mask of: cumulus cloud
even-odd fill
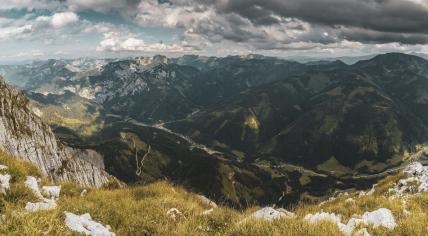
[[[0,6],[0,10],[17,9],[25,9],[29,11],[36,9],[47,9],[42,16],[36,14],[23,22],[14,22],[7,18],[0,18],[0,40],[29,38],[43,34],[52,39],[55,35],[46,32],[59,32],[67,29],[84,34],[94,32],[101,34],[102,38],[96,49],[100,51],[118,52],[122,51],[135,52],[155,51],[164,52],[187,52],[196,50],[220,52],[264,52],[275,53],[287,51],[300,51],[329,52],[361,50],[371,53],[370,49],[377,50],[397,48],[419,49],[418,46],[428,44],[428,0],[3,0]],[[131,33],[130,31],[138,31],[135,26],[140,26],[141,32],[150,27],[165,30],[172,29],[180,35],[170,43],[149,43],[157,40],[148,40],[140,34]],[[120,16],[120,26],[84,20],[83,11],[86,15],[94,13],[114,17]]]
[[[140,3],[140,0],[67,0],[66,3],[69,8],[73,11],[77,11],[92,10],[98,12],[106,13],[115,12],[126,14],[131,14],[135,11],[135,7]]]
[[[32,25],[23,25],[25,26],[15,27],[8,27],[0,28],[0,40],[5,40],[15,38],[20,38],[32,32]]]
[[[46,0],[2,0],[0,6],[0,10],[26,9],[27,10],[31,11],[35,9],[47,9],[51,10],[59,8],[62,4],[58,1]]]
[[[58,12],[51,15],[42,15],[36,16],[33,14],[29,13],[20,18],[7,18],[4,20],[0,20],[0,41],[26,40],[31,41],[41,40],[52,43],[57,40],[80,32],[80,29],[88,22],[81,22],[81,24],[76,24],[80,21],[78,15],[72,12]]]
[[[52,26],[56,28],[60,28],[73,23],[77,22],[79,19],[79,17],[73,12],[63,12],[59,13],[55,13],[51,18],[51,22]]]
[[[17,53],[14,57],[21,58],[35,57],[39,57],[45,55],[41,50],[37,49],[29,51]]]
[[[175,53],[185,53],[194,52],[198,50],[198,48],[187,44],[185,41],[180,44],[150,43],[145,42],[143,39],[137,38],[133,35],[128,32],[120,31],[121,30],[116,31],[111,29],[109,31],[105,31],[109,27],[105,25],[104,26],[96,27],[98,29],[96,30],[104,31],[102,40],[99,44],[96,50],[104,52],[152,52]]]

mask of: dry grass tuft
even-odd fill
[[[24,208],[26,202],[36,200],[32,193],[27,189],[23,183],[27,175],[41,176],[39,171],[29,163],[12,158],[0,152],[0,163],[9,166],[8,172],[13,176],[11,187],[6,196],[0,197],[0,212],[4,217],[0,224],[0,235],[76,235],[65,226],[64,219],[64,210],[77,214],[90,213],[93,219],[105,225],[110,225],[112,229],[118,236],[127,235],[258,235],[341,235],[336,225],[328,222],[324,222],[317,224],[310,224],[304,221],[303,217],[307,214],[321,211],[342,214],[344,223],[355,214],[361,214],[367,211],[372,211],[382,207],[390,209],[393,213],[398,225],[395,230],[389,231],[383,228],[369,229],[370,235],[425,235],[428,228],[428,193],[411,196],[407,199],[406,209],[412,213],[409,215],[405,214],[402,199],[390,200],[387,196],[388,188],[400,179],[403,175],[391,176],[379,182],[374,194],[370,196],[357,197],[355,193],[342,197],[321,206],[313,204],[299,205],[295,210],[297,217],[292,219],[283,219],[271,222],[256,220],[249,220],[245,223],[237,224],[258,209],[258,206],[241,212],[225,207],[216,208],[209,216],[201,214],[210,207],[200,201],[195,195],[165,181],[154,183],[146,186],[117,188],[110,187],[101,189],[89,189],[85,196],[81,197],[82,188],[73,183],[62,183],[62,192],[58,203],[58,207],[53,210],[33,213],[25,213]],[[170,208],[177,208],[182,214],[173,219],[166,214]],[[45,178],[44,183],[51,184]],[[356,201],[347,201],[351,197]]]

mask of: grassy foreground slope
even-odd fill
[[[211,214],[202,214],[212,207],[200,200],[196,194],[187,192],[182,188],[166,182],[157,182],[146,186],[115,188],[111,186],[100,189],[88,189],[87,195],[81,196],[82,189],[71,183],[61,183],[61,194],[56,208],[48,211],[26,212],[24,208],[26,202],[35,201],[35,196],[23,183],[27,176],[41,177],[40,172],[30,164],[0,153],[0,164],[8,166],[7,172],[12,176],[11,185],[5,196],[1,196],[0,205],[1,214],[0,235],[78,235],[69,230],[64,222],[65,218],[64,211],[80,215],[89,212],[94,220],[104,225],[110,225],[115,235],[342,235],[335,223],[325,221],[314,225],[302,219],[309,213],[316,213],[321,211],[342,214],[342,220],[346,221],[355,214],[360,215],[367,211],[371,211],[381,208],[387,208],[392,211],[397,225],[393,231],[381,227],[368,229],[371,235],[425,235],[428,224],[428,197],[427,193],[408,195],[405,202],[400,198],[392,199],[388,198],[388,189],[404,176],[403,174],[388,177],[377,185],[375,191],[371,195],[352,193],[339,197],[320,205],[296,205],[294,210],[296,218],[282,218],[271,222],[253,219],[242,222],[260,207],[253,207],[242,212],[225,207],[214,208]],[[174,218],[170,217],[166,212],[172,208],[178,209],[181,213]],[[42,178],[42,185],[52,184]]]

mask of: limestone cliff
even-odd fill
[[[74,181],[83,186],[92,186],[97,187],[101,186],[109,181],[109,175],[103,170],[104,166],[101,156],[93,150],[80,150],[67,147],[58,142],[55,136],[48,125],[44,124],[31,110],[29,100],[19,91],[15,88],[6,84],[0,76],[0,149],[1,149],[16,157],[27,160],[37,165],[45,175],[55,181]]]

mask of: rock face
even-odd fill
[[[20,92],[15,88],[8,85],[0,77],[0,149],[6,151],[11,155],[31,162],[37,165],[44,174],[55,181],[74,181],[83,186],[90,186],[99,187],[109,181],[109,176],[103,169],[104,165],[101,158],[92,151],[86,150],[79,150],[64,146],[58,142],[50,127],[43,123],[31,110],[28,99]]]

